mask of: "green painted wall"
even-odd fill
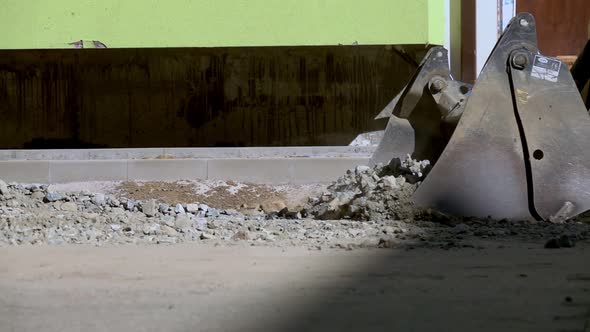
[[[131,47],[185,47],[315,45],[362,44],[444,44],[444,0],[208,0],[0,0],[0,49],[56,48],[69,47],[68,43],[80,40],[99,40],[110,48]]]
[[[432,44],[436,44],[440,45],[444,44],[445,38],[445,23],[446,19],[445,10],[445,0],[428,0],[428,42]]]

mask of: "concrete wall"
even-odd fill
[[[102,0],[98,1],[64,0],[2,0],[0,14],[0,49],[60,48],[79,40],[99,40],[110,48],[133,47],[193,47],[248,46],[349,45],[355,42],[362,44],[444,44],[445,0],[364,0],[147,0]]]
[[[377,129],[374,117],[406,83],[426,50],[424,46],[405,47],[406,54],[391,46],[335,46],[329,47],[202,48],[110,49],[56,50],[5,50],[0,52],[0,148],[175,147],[311,145],[347,145],[360,133]]]

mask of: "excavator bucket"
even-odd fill
[[[455,80],[451,77],[449,68],[448,51],[442,47],[433,47],[427,54],[418,67],[409,83],[379,114],[376,119],[390,118],[384,134],[368,165],[373,166],[379,163],[387,163],[394,158],[404,158],[409,154],[417,159],[435,161],[442,152],[457,124],[472,86]]]
[[[565,64],[558,60],[541,55],[537,47],[536,24],[532,15],[524,12],[513,19],[497,43],[482,71],[463,110],[458,123],[444,150],[423,182],[414,194],[414,202],[417,206],[431,208],[454,215],[513,220],[541,220],[562,221],[590,209],[590,117],[570,72]],[[402,95],[394,109],[392,118],[396,115],[404,96]],[[402,106],[399,115],[406,115]],[[407,87],[404,94],[411,94]]]

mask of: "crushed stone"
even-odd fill
[[[292,208],[288,198],[291,191],[302,197],[295,187],[284,186],[284,188],[228,182],[207,183],[186,181],[173,183],[153,182],[136,184],[122,183],[116,185],[78,184],[74,186],[12,183],[7,184],[0,195],[0,246],[17,245],[43,245],[88,244],[99,246],[111,244],[158,244],[165,245],[186,242],[211,243],[223,245],[235,245],[241,243],[256,246],[305,246],[311,249],[332,248],[348,250],[359,248],[407,248],[423,247],[444,249],[481,248],[485,241],[504,241],[515,240],[536,242],[539,247],[567,248],[590,240],[590,220],[587,215],[562,223],[482,220],[470,218],[451,218],[439,213],[414,209],[410,197],[430,168],[428,163],[407,158],[371,168],[362,165],[349,171],[329,186],[306,187],[307,193],[313,193],[302,208]],[[268,197],[275,201],[263,202]],[[270,212],[261,209],[265,205]],[[93,191],[98,188],[110,190]]]
[[[343,176],[327,187],[327,191],[318,196],[310,198],[308,205],[304,210],[304,214],[308,214],[322,220],[337,219],[368,220],[406,220],[414,218],[415,210],[412,203],[412,196],[420,182],[426,174],[430,166],[429,161],[417,161],[408,156],[404,161],[397,158],[393,159],[388,165],[379,164],[372,168],[365,166],[359,166],[354,170],[350,170]]]

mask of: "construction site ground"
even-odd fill
[[[0,324],[5,331],[321,331],[587,331],[590,305],[590,246],[583,243],[572,249],[546,250],[540,242],[499,241],[478,241],[481,247],[450,250],[418,248],[413,250],[401,249],[311,250],[300,247],[255,247],[245,244],[227,246],[211,244],[189,244],[166,246],[115,246],[97,247],[76,245],[8,247],[0,249]]]
[[[588,331],[590,325],[590,225],[584,219],[562,224],[498,220],[446,219],[437,214],[397,220],[391,212],[405,203],[411,173],[395,178],[383,170],[359,166],[331,184],[267,185],[231,181],[85,182],[45,185],[0,182],[0,331],[428,331]],[[357,219],[345,214],[353,204],[366,213]],[[320,217],[333,215],[330,211],[341,211],[346,216],[337,220]],[[311,202],[318,216],[304,214]],[[356,199],[345,198],[355,191]]]

